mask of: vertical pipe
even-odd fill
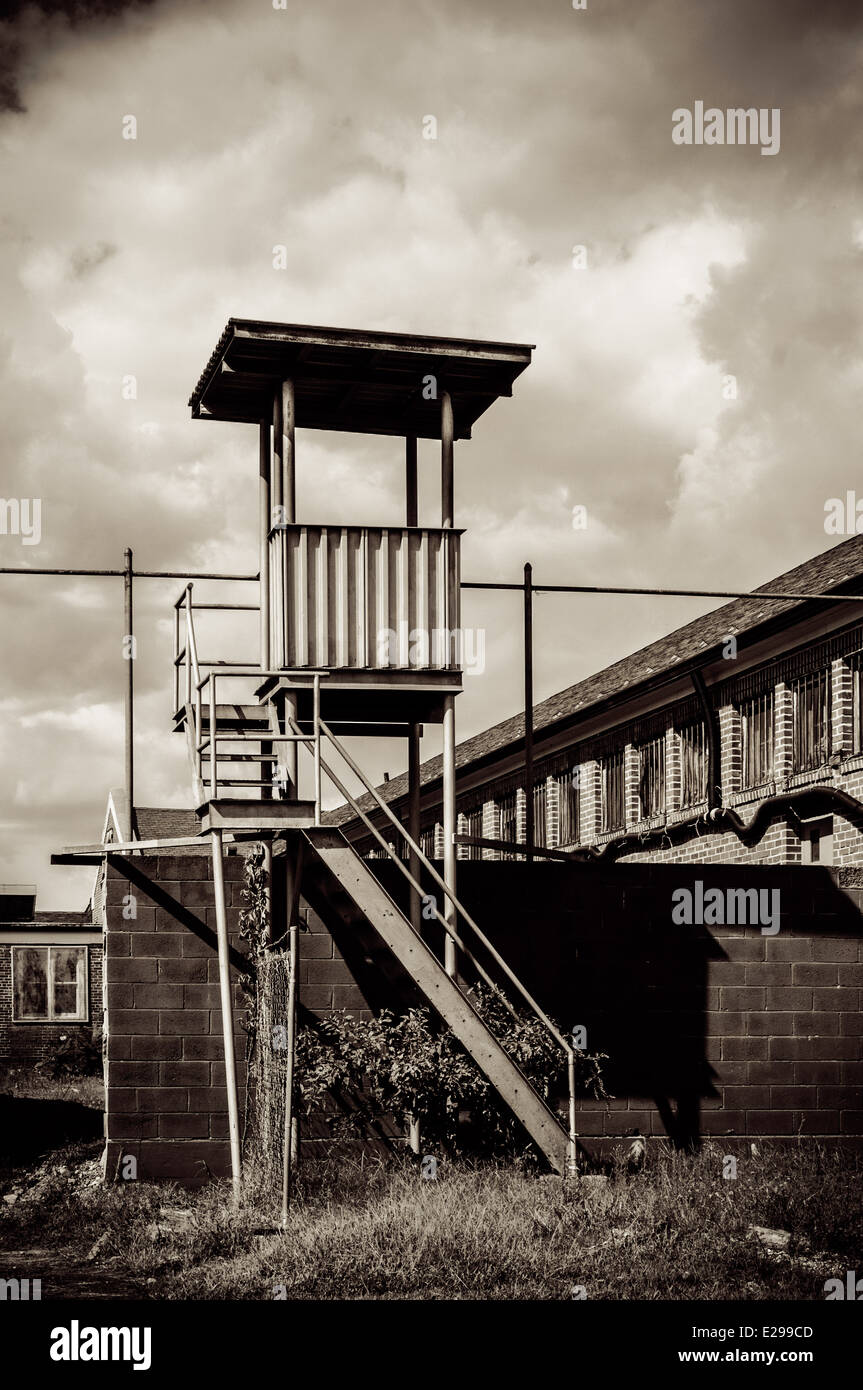
[[[273,406],[273,427],[271,473],[271,505],[274,510],[283,506],[283,397],[281,388],[277,388],[274,393]],[[280,516],[278,520],[285,520],[284,516]]]
[[[571,1049],[568,1055],[569,1121],[569,1134],[568,1173],[571,1178],[577,1176],[577,1145],[576,1122],[575,1075],[575,1058]]]
[[[133,561],[132,550],[127,547],[124,553],[124,614],[125,632],[124,647],[128,665],[125,695],[125,743],[124,776],[128,818],[128,838],[131,842],[134,828],[134,663],[135,647],[133,627]]]
[[[186,640],[186,665],[185,688],[185,699],[187,705],[191,703],[192,697],[192,598],[193,586],[189,582],[186,587],[185,612]]]
[[[172,713],[177,713],[179,705],[179,687],[180,681],[179,672],[180,628],[179,605],[175,603],[174,612],[174,656],[173,679],[173,706]]]
[[[314,787],[315,809],[315,824],[320,826],[322,811],[321,752],[320,708],[320,675],[316,674],[314,680],[313,701],[313,726],[314,742],[313,746],[314,760]]]
[[[417,723],[411,722],[408,741],[408,831],[413,841],[419,845],[421,830],[420,789],[420,750],[421,726]],[[421,896],[415,889],[410,888],[410,919],[413,930],[419,935],[421,931]],[[409,872],[419,882],[422,871],[419,858],[413,849],[409,849]]]
[[[283,1143],[283,1170],[281,1220],[283,1227],[287,1222],[290,1201],[294,1132],[293,1100],[296,1034],[296,989],[297,975],[298,927],[293,918],[292,885],[288,884],[288,910],[291,915],[289,930],[288,994],[287,1009],[287,1057],[285,1087],[285,1109]]]
[[[449,392],[445,390],[441,392],[441,472],[442,526],[446,528],[454,527],[454,463],[453,456],[454,422],[452,400]]]
[[[270,550],[269,533],[271,526],[270,478],[271,454],[270,425],[268,421],[262,420],[259,425],[259,631],[260,665],[262,671],[270,668]]]
[[[444,703],[443,730],[443,784],[444,882],[454,896],[456,892],[456,847],[454,841],[456,825],[455,766],[455,708],[453,695],[446,695]],[[457,973],[457,953],[455,943],[447,932],[445,943],[445,967],[447,974],[454,978]],[[456,911],[448,897],[444,905],[444,919],[454,927],[456,926]]]
[[[241,1190],[241,1170],[239,1117],[229,948],[222,855],[222,829],[216,828],[211,831],[213,874],[218,946],[220,1000],[222,1020],[225,1073],[227,1093],[233,1199],[235,1207],[239,1205]]]
[[[524,644],[525,760],[526,826],[527,862],[533,862],[532,848],[535,834],[534,817],[533,725],[533,653],[532,566],[527,562],[524,567]]]
[[[420,832],[420,744],[421,726],[411,721],[408,738],[408,831],[414,841],[419,844]],[[406,526],[418,527],[417,437],[409,434],[405,440],[406,484]],[[411,887],[410,894],[410,919],[413,930],[419,935],[421,930],[421,896]],[[420,861],[413,850],[409,850],[409,868],[413,877],[418,880],[421,872]],[[413,1137],[419,1144],[418,1127],[416,1134],[411,1130],[413,1148]],[[411,585],[409,578],[408,588],[409,602]]]
[[[284,380],[281,389],[281,418],[282,440],[281,458],[282,472],[282,504],[285,510],[285,521],[292,523],[296,521],[295,450],[295,393],[293,380]]]
[[[218,786],[217,781],[216,755],[217,751],[217,729],[216,674],[214,670],[210,672],[209,712],[210,756],[210,799],[216,799]]]

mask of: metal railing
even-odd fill
[[[315,745],[317,789],[316,793],[317,823],[320,824],[320,774],[322,769],[378,842],[414,891],[425,897],[423,888],[402,859],[385,839],[337,774],[321,755],[321,736],[326,737],[354,774],[448,900],[457,916],[466,923],[528,1007],[562,1050],[566,1059],[568,1091],[568,1171],[574,1175],[577,1170],[576,1102],[575,1095],[575,1049],[560,1032],[510,967],[387,804],[340,741],[320,716],[318,703],[314,724],[314,737],[303,739]],[[444,913],[439,912],[436,900],[432,898],[431,906],[435,917],[449,937],[473,965],[486,984],[496,990],[495,983]],[[514,1016],[516,1011],[504,993],[500,995]]]

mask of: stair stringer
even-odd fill
[[[449,977],[440,962],[423,941],[365,863],[340,831],[326,828],[312,828],[301,831],[310,847],[339,883],[430,1004],[448,1026],[558,1173],[566,1172],[568,1137],[553,1113],[488,1028],[454,980]]]

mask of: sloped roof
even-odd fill
[[[294,381],[296,427],[440,439],[441,411],[437,389],[432,396],[425,385],[433,377],[452,395],[455,438],[469,438],[474,421],[500,396],[511,396],[514,379],[530,364],[533,345],[294,324],[230,318],[204,369],[189,401],[194,418],[255,422],[272,417],[274,387],[286,378]]]
[[[534,708],[534,739],[556,727],[595,715],[605,702],[645,689],[678,666],[707,663],[713,649],[719,649],[729,634],[754,638],[754,633],[783,615],[805,606],[806,600],[793,598],[760,604],[757,599],[737,599],[689,623],[593,675],[546,699]],[[757,588],[752,592],[827,593],[863,575],[863,535],[856,535]],[[456,746],[456,769],[463,772],[524,741],[524,715],[520,712]],[[407,772],[377,787],[381,798],[390,804],[408,794]],[[426,787],[442,779],[442,760],[440,755],[421,764],[421,786]],[[357,818],[348,805],[330,812],[329,823],[343,826]],[[359,802],[365,812],[375,808],[373,799],[368,795]]]
[[[200,823],[194,811],[189,809],[147,807],[135,807],[135,820],[137,837],[142,840],[165,839],[198,835],[200,828]]]

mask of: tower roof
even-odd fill
[[[253,423],[272,418],[274,388],[288,377],[295,382],[296,427],[337,431],[431,438],[440,438],[440,390],[451,392],[456,438],[469,438],[474,421],[500,396],[511,396],[514,379],[530,364],[533,345],[277,323],[231,318],[208,362],[189,401],[193,417]],[[435,378],[434,395],[427,379]]]

